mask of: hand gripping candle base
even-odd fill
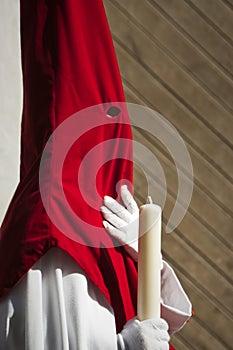
[[[140,207],[139,228],[139,244],[138,267],[138,295],[137,316],[139,320],[142,320],[160,317],[160,301],[161,279],[161,270],[160,272],[161,264],[161,210],[160,206],[154,204],[151,202]]]

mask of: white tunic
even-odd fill
[[[0,303],[0,350],[7,350],[116,350],[121,348],[116,331],[114,313],[112,307],[99,289],[94,285],[77,264],[68,254],[57,248],[53,248],[44,255],[28,272],[22,279]],[[173,332],[180,328],[191,314],[191,305],[181,286],[177,284],[176,276],[173,285],[166,266],[165,278],[170,278],[170,285],[173,289],[172,298],[165,289],[165,299],[172,305],[163,307],[164,311],[171,319],[169,321]],[[166,285],[164,277],[161,282]],[[175,294],[173,288],[177,289]],[[174,304],[178,305],[178,310]]]

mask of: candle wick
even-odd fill
[[[147,200],[147,204],[153,204],[153,202],[151,196],[148,195]]]

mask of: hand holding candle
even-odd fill
[[[160,317],[160,301],[161,279],[161,270],[160,272],[161,260],[161,208],[157,205],[150,203],[140,207],[139,226],[139,238],[138,273],[138,319],[142,320]]]
[[[160,318],[160,290],[161,286],[160,279],[161,255],[161,208],[157,205],[150,203],[140,207],[139,230],[139,258],[137,251],[138,226],[131,223],[138,223],[138,208],[136,203],[126,186],[122,186],[121,191],[121,198],[124,205],[123,207],[115,200],[107,196],[104,197],[104,205],[100,208],[104,218],[103,225],[108,233],[125,245],[125,248],[135,261],[139,259],[139,264],[138,268],[139,272],[138,285],[138,319],[142,320],[150,318]]]
[[[158,331],[158,325],[164,320],[160,318],[161,265],[161,208],[151,203],[141,206],[140,211],[140,220],[138,217],[138,207],[132,195],[128,190],[126,186],[122,186],[121,191],[121,197],[123,205],[119,207],[119,203],[111,197],[104,198],[104,204],[101,209],[104,218],[103,225],[108,233],[120,242],[135,261],[139,260],[138,273],[139,271],[138,286],[138,310],[137,317],[128,321],[121,333],[123,337],[129,338],[133,341],[132,349],[136,349],[138,344],[140,345],[138,336],[146,337],[153,348],[157,348],[153,342],[156,338],[154,332],[148,333],[148,329],[152,330],[151,325],[155,324]],[[169,271],[169,276],[163,276],[163,283],[167,281],[172,281],[172,289],[169,291],[165,288],[172,303],[174,320],[170,314],[169,324],[171,334],[180,329],[191,316],[191,304],[181,286],[173,270],[165,263],[164,271]],[[137,241],[139,231],[139,258],[138,256]],[[140,221],[139,230],[137,225],[128,224]],[[142,325],[146,325],[147,330],[143,333]],[[163,340],[167,343],[169,338],[168,334]],[[162,325],[163,331],[163,337],[167,331]],[[161,347],[161,333],[158,337]],[[177,300],[179,300],[179,306],[177,309]],[[166,304],[162,306],[166,310]],[[135,327],[139,330],[139,336]],[[168,349],[168,342],[166,345]]]

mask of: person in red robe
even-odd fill
[[[116,198],[116,186],[123,179],[132,184],[132,137],[127,112],[117,109],[117,114],[111,113],[117,102],[125,102],[119,71],[102,1],[68,0],[20,0],[21,18],[21,37],[23,84],[24,89],[21,134],[21,147],[20,180],[1,227],[0,254],[0,270],[1,322],[4,326],[5,332],[1,337],[3,348],[18,349],[19,342],[28,327],[28,338],[23,340],[22,348],[36,349],[33,333],[41,346],[37,349],[51,349],[51,345],[59,332],[54,325],[53,332],[48,327],[50,317],[57,315],[49,309],[56,299],[62,310],[61,294],[65,292],[59,286],[56,297],[52,293],[49,286],[52,270],[56,275],[55,281],[59,285],[59,271],[63,271],[65,276],[77,273],[88,280],[87,297],[88,289],[97,295],[91,298],[96,301],[113,315],[116,334],[123,334],[122,339],[135,337],[131,331],[129,337],[127,330],[138,325],[126,326],[136,315],[137,277],[137,264],[124,246],[113,247],[111,236],[104,229],[100,235],[94,235],[89,229],[90,225],[100,229],[103,219],[100,210],[104,194]],[[54,167],[53,143],[48,153],[43,153],[48,141],[55,130],[73,115],[95,105],[102,106],[89,118],[100,118],[100,123],[95,128],[88,130],[73,144],[66,157],[62,174],[62,187],[70,206],[76,215],[85,223],[75,227],[76,234],[75,238],[68,232],[64,232],[51,219],[45,208],[45,201],[56,210],[56,214],[64,223],[72,219],[66,212],[61,194],[57,189],[57,174]],[[125,155],[119,159],[114,158],[105,163],[107,149],[98,155],[103,164],[96,179],[98,192],[96,196],[89,190],[88,177],[95,171],[90,163],[86,170],[87,174],[86,197],[91,197],[95,204],[95,208],[86,202],[77,183],[76,175],[82,164],[84,157],[95,145],[114,139],[117,150],[121,138],[128,140],[124,150]],[[56,349],[63,348],[89,348],[82,345],[77,345],[75,336],[71,336],[69,324],[62,316],[60,329],[68,329]],[[37,311],[42,320],[39,327],[34,329],[28,311],[35,308],[37,291],[41,306]],[[149,327],[161,329],[166,339],[167,329],[163,323],[150,323]],[[45,275],[44,287],[39,281],[41,277],[34,282],[34,271],[40,271],[40,276]],[[104,123],[109,116],[117,119],[116,123]],[[74,287],[72,278],[67,284],[70,292]],[[37,284],[41,290],[30,292]],[[40,195],[43,182],[44,198]],[[52,301],[43,305],[45,298]],[[40,171],[43,158],[43,172]],[[75,220],[70,226],[77,225]],[[64,135],[65,140],[70,135]],[[23,316],[23,323],[19,315]],[[52,338],[47,335],[53,333]],[[140,326],[136,329],[144,329]]]

